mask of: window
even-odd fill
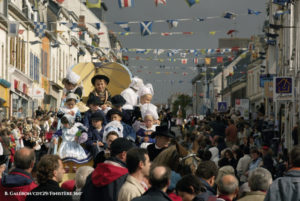
[[[34,79],[34,56],[32,52],[30,52],[30,71],[29,75],[30,73],[30,78],[33,79]]]
[[[15,37],[11,37],[10,40],[10,65],[14,66],[15,62]]]

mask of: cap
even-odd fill
[[[104,128],[103,137],[103,142],[106,142],[106,138],[107,136],[110,132],[114,132],[118,134],[118,137],[123,137],[123,125],[118,121],[113,121],[109,122]]]
[[[66,101],[69,101],[67,100],[73,99],[77,101],[78,100],[78,96],[77,95],[73,93],[69,93],[66,98]]]
[[[140,88],[138,92],[139,96],[140,97],[141,97],[148,94],[153,96],[154,94],[154,92],[152,84],[149,83],[145,85]]]
[[[79,82],[80,78],[80,76],[75,73],[76,72],[70,71],[70,73],[69,71],[66,77],[66,78],[70,83],[75,85],[76,84]]]
[[[143,104],[141,107],[141,111],[142,117],[144,120],[145,116],[150,115],[156,120],[158,119],[157,107],[154,105],[150,103],[145,103],[147,104]]]
[[[111,151],[111,155],[113,156],[117,156],[115,155],[122,153],[124,151],[128,152],[127,151],[134,147],[134,144],[130,141],[125,138],[118,138],[112,142],[110,147]]]
[[[143,80],[137,77],[133,77],[130,85],[128,86],[136,90],[138,90],[144,85]]]

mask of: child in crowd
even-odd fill
[[[107,76],[98,74],[93,77],[91,81],[93,86],[94,86],[94,90],[89,94],[89,98],[93,97],[94,96],[98,96],[100,99],[100,104],[103,111],[106,112],[107,108],[111,106],[111,96],[107,88],[107,84],[108,85],[110,80]]]
[[[74,72],[69,69],[69,73],[68,71],[66,78],[63,79],[62,83],[64,84],[65,88],[63,90],[64,94],[63,96],[63,100],[69,93],[73,93],[77,95],[81,100],[82,94],[82,87],[78,86],[78,83],[81,77]]]
[[[18,127],[13,123],[12,122],[11,127],[12,131],[11,131],[13,135],[15,141],[16,147],[16,151],[22,148],[23,146],[24,148],[24,146],[21,133]]]
[[[61,158],[64,161],[72,161],[76,163],[85,163],[89,161],[91,157],[90,154],[86,153],[86,152],[80,144],[85,142],[87,140],[87,136],[86,131],[82,124],[80,123],[75,123],[73,117],[69,114],[65,114],[61,119],[62,127],[59,131],[54,134],[54,144],[58,144],[58,137],[61,136],[62,140],[62,141],[57,152],[57,153]]]
[[[122,91],[120,95],[126,100],[126,102],[124,106],[123,105],[123,109],[129,110],[133,110],[136,105],[137,107],[138,103],[138,92],[140,88],[144,85],[143,80],[137,77],[133,77],[131,83],[128,88]]]
[[[103,129],[102,124],[104,120],[102,113],[98,112],[96,112],[91,115],[92,127],[89,128],[88,135],[88,139],[86,142],[87,149],[92,153],[94,159],[96,157],[99,152],[104,150],[103,135]]]
[[[133,142],[135,142],[136,138],[136,134],[132,127],[124,123],[122,120],[123,115],[122,115],[121,111],[120,111],[116,109],[113,109],[109,110],[106,116],[108,120],[113,121],[117,121],[121,123],[123,127],[123,134],[124,138],[126,138],[132,141]]]
[[[138,144],[140,144],[142,148],[145,148],[150,144],[155,142],[155,139],[151,138],[151,134],[154,132],[157,125],[155,124],[155,120],[159,120],[158,119],[157,107],[155,105],[147,103],[143,105],[142,104],[141,109],[142,117],[144,121],[144,123],[140,125],[140,129],[136,132],[137,136]]]
[[[104,112],[100,109],[101,102],[100,98],[97,96],[93,96],[89,98],[87,102],[87,106],[90,108],[87,112],[86,111],[84,115],[83,122],[84,126],[88,128],[92,127],[91,115],[96,112],[98,112],[103,116],[103,120],[102,125],[105,126],[107,122],[105,118],[105,116]]]
[[[152,84],[149,83],[141,87],[138,93],[139,95],[140,100],[140,104],[142,105],[146,103],[151,103],[152,97],[153,99],[154,92]]]
[[[128,110],[121,108],[126,104],[126,100],[120,95],[115,95],[111,100],[112,104],[112,108],[116,109],[120,111],[121,111],[123,116],[122,121],[127,124],[130,125],[132,124],[131,119],[132,114],[132,110]]]
[[[72,118],[72,121],[80,122],[81,120],[81,114],[77,106],[76,105],[77,99],[78,101],[78,96],[73,93],[69,93],[66,98],[65,106],[60,108],[57,114],[58,118],[62,118],[65,114],[69,114]]]

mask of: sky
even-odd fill
[[[106,23],[109,29],[115,32],[119,32],[123,31],[120,27],[112,22],[119,22],[157,20],[179,19],[186,18],[203,18],[207,17],[220,16],[226,11],[245,15],[240,15],[234,20],[230,20],[222,18],[206,20],[202,22],[192,21],[179,22],[178,27],[170,29],[166,22],[158,23],[153,23],[152,32],[195,32],[195,35],[176,35],[170,36],[152,35],[143,37],[139,34],[124,36],[117,36],[124,48],[130,48],[181,49],[189,49],[218,48],[218,38],[228,38],[227,31],[231,29],[239,30],[235,37],[249,38],[253,35],[262,34],[262,26],[266,17],[266,0],[202,0],[190,8],[184,0],[167,0],[167,6],[160,5],[156,7],[153,0],[134,0],[135,4],[133,8],[126,8],[120,9],[118,5],[118,0],[102,0],[107,5],[108,9],[104,14],[104,23]],[[142,58],[155,56],[150,53],[146,55],[133,53],[123,53],[129,57],[129,63],[128,67],[133,74],[143,79],[145,83],[152,83],[154,90],[153,104],[166,104],[168,99],[172,94],[181,93],[192,95],[192,85],[191,81],[197,74],[193,60],[194,56],[191,55],[187,56],[188,60],[188,64],[183,65],[180,61],[174,62],[164,61],[166,62],[153,61],[135,60],[136,56]],[[130,24],[131,32],[140,32],[139,24]],[[246,15],[249,8],[263,13],[259,15]],[[165,52],[157,58],[168,58]],[[214,36],[209,34],[210,31],[217,31]],[[165,66],[165,69],[160,68],[161,64]],[[181,56],[177,55],[175,58]]]

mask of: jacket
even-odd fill
[[[82,190],[82,194],[80,200],[83,201],[88,201],[99,200],[100,197],[102,201],[117,201],[119,192],[122,186],[125,182],[128,174],[128,170],[125,166],[125,163],[119,160],[118,158],[113,157],[103,163],[99,163],[96,168],[87,178],[86,183]]]
[[[150,161],[153,161],[162,151],[166,149],[166,148],[157,149],[154,143],[152,144],[150,144],[147,148],[148,153]]]
[[[24,201],[28,192],[37,187],[37,183],[34,183],[33,179],[30,174],[24,171],[25,170],[18,169],[16,168],[7,175],[4,175],[1,180],[0,185],[0,200],[11,201]],[[20,192],[22,192],[25,194],[20,194]]]
[[[68,201],[72,201],[72,196],[71,198],[72,193],[70,192],[68,192],[58,186],[60,184],[53,180],[48,180],[47,182],[39,185],[39,186],[32,190],[30,194],[26,197],[26,201],[61,201],[59,200]]]
[[[136,134],[133,128],[127,124],[125,124],[125,123],[121,121],[121,123],[123,127],[123,137],[128,139],[129,140],[133,142],[135,142],[136,138]]]
[[[245,154],[238,162],[236,170],[237,172],[238,177],[239,177],[241,182],[247,182],[247,176],[245,176],[245,174],[248,170],[249,164],[250,164],[252,159],[251,158],[249,154]]]
[[[118,201],[130,201],[134,198],[139,197],[143,194],[144,194],[145,190],[143,186],[141,184],[137,179],[130,175],[129,174],[126,180],[126,181],[121,188],[119,193],[118,196]]]
[[[264,201],[264,199],[266,195],[266,193],[261,191],[254,191],[246,193],[246,195],[237,201]]]
[[[94,142],[101,141],[102,143],[103,137],[103,126],[102,129],[99,131],[93,127],[91,127],[88,132],[88,140],[86,142],[87,148],[90,148],[93,144]]]
[[[158,189],[155,188],[151,188],[140,197],[136,198],[135,198],[131,201],[172,201],[170,197],[164,192]]]
[[[286,176],[277,179],[272,183],[267,193],[264,201],[275,201],[273,200],[280,201],[293,201],[300,200],[300,171],[294,170],[290,170],[284,175]]]

